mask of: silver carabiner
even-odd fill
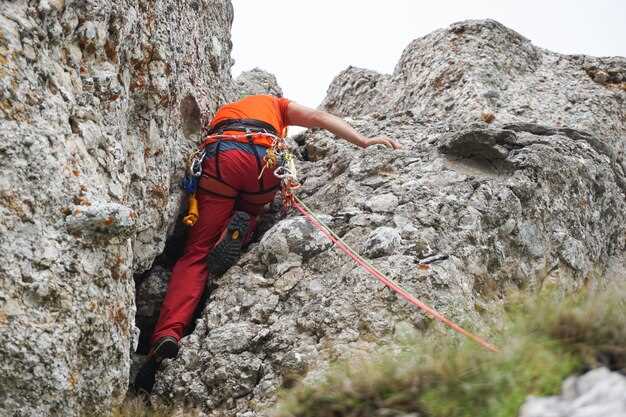
[[[194,157],[191,164],[190,171],[192,172],[190,172],[192,176],[197,177],[201,176],[202,172],[202,165],[204,158],[205,160],[206,153],[207,152],[203,151],[199,154],[199,157]]]
[[[288,177],[292,177],[293,175],[292,174],[286,167],[282,166],[278,166],[274,171],[274,176],[280,179],[284,179]]]
[[[286,167],[284,166],[280,166],[274,170],[274,175],[278,178],[284,181],[288,179],[293,181],[298,182],[296,174]]]
[[[202,174],[202,170],[201,165],[198,160],[194,160],[192,163],[191,170],[191,175],[195,177],[197,177],[201,175]]]

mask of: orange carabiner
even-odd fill
[[[183,219],[183,223],[188,226],[194,226],[197,222],[199,218],[198,202],[195,196],[195,193],[190,193],[188,200],[188,208],[187,215]]]

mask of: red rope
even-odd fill
[[[300,211],[306,219],[329,239],[333,243],[365,270],[375,277],[386,286],[394,291],[407,301],[415,306],[431,317],[439,321],[456,332],[469,338],[476,342],[486,349],[493,352],[498,352],[497,348],[482,338],[464,329],[444,316],[433,308],[422,302],[380,272],[365,261],[343,242],[334,237],[313,215],[300,205],[297,201],[293,201],[293,207]]]

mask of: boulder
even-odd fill
[[[276,77],[272,74],[259,68],[255,68],[251,70],[242,72],[235,80],[235,84],[238,92],[241,97],[249,95],[272,95],[282,97],[283,93],[281,88],[278,83]]]
[[[611,372],[605,368],[598,368],[580,376],[573,376],[564,381],[561,395],[550,397],[529,397],[520,411],[520,417],[621,417],[626,415],[626,377],[618,372]]]
[[[194,146],[206,118],[221,104],[236,97],[231,77],[230,29],[234,13],[230,1],[136,1],[120,0],[71,2],[55,0],[29,1],[19,0],[0,3],[0,253],[3,260],[0,275],[0,416],[90,415],[108,412],[126,396],[131,352],[136,344],[134,289],[133,276],[147,270],[161,251],[179,209],[181,194],[178,185],[187,152]]]

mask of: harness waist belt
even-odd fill
[[[278,135],[275,128],[270,124],[260,120],[252,119],[227,119],[218,123],[210,129],[208,135],[218,134],[222,134],[227,131],[235,131],[255,133],[269,133],[274,135]]]
[[[219,149],[220,153],[225,151],[232,150],[240,150],[255,155],[255,150],[261,159],[265,156],[267,149],[266,147],[260,145],[245,143],[234,141],[226,140],[222,140]],[[217,142],[208,144],[205,148],[206,152],[206,158],[211,158],[217,156]]]
[[[272,125],[263,121],[254,119],[227,119],[218,123],[210,129],[209,133],[200,147],[205,147],[209,144],[221,141],[229,141],[254,144],[268,148],[272,146],[273,140],[268,134],[279,136]],[[227,132],[241,132],[245,133],[239,137],[228,137],[228,135],[222,136]]]

